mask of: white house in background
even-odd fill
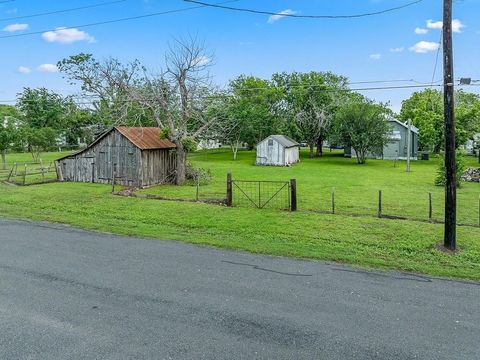
[[[257,146],[256,164],[259,165],[287,166],[294,163],[299,162],[299,152],[300,144],[286,136],[282,135],[271,135],[259,143]]]
[[[469,153],[473,153],[474,150],[476,145],[479,144],[480,144],[480,133],[478,133],[473,136],[473,139],[468,140],[466,144],[464,145],[463,146],[464,149],[468,150]]]
[[[222,147],[222,144],[219,140],[215,139],[202,139],[198,142],[197,149],[198,150],[217,149]]]

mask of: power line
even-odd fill
[[[340,92],[363,91],[389,90],[402,89],[423,88],[436,87],[440,87],[444,86],[440,84],[436,85],[426,84],[421,85],[412,85],[394,86],[372,87],[355,88],[343,89],[338,89],[326,86],[324,90],[330,92]],[[82,101],[76,103],[77,105],[80,104],[84,105],[93,104],[95,100],[100,100],[101,99],[94,99],[94,100]],[[18,100],[0,100],[0,103],[14,103]],[[135,99],[129,99],[131,100],[124,99],[119,102],[137,102],[140,100]],[[80,95],[79,98],[89,98],[96,97],[96,95]],[[243,90],[260,90],[265,88],[247,88]],[[152,97],[144,97],[139,99],[142,100],[154,98]],[[480,85],[470,85],[468,86],[480,86]],[[234,96],[232,95],[226,95],[229,96]]]
[[[110,20],[91,23],[76,25],[74,26],[62,27],[63,31],[65,29],[84,28],[108,24],[121,22],[141,19],[163,15],[188,11],[198,9],[206,7],[202,5],[184,8],[169,10],[158,12],[135,16],[114,19]],[[50,29],[52,28],[40,31],[30,32],[0,36],[0,39],[19,37],[34,35],[42,34],[46,32],[52,31],[56,31],[58,29]],[[217,4],[222,4],[235,2],[239,0],[231,0],[229,1],[225,1]]]
[[[72,8],[57,10],[39,13],[27,15],[18,16],[7,18],[1,18],[0,21],[7,21],[23,19],[30,18],[45,16],[50,15],[70,12],[82,10],[94,8],[102,6],[110,5],[118,3],[126,2],[128,0],[114,0],[116,1],[111,1],[90,5]]]
[[[359,14],[343,15],[304,15],[288,13],[265,11],[251,9],[245,8],[241,8],[226,6],[219,4],[206,3],[201,1],[193,0],[183,0],[186,2],[193,3],[201,5],[208,7],[216,8],[233,11],[242,12],[246,12],[250,13],[274,16],[289,17],[293,18],[322,19],[342,19],[357,18],[380,15],[383,14],[400,10],[417,4],[423,2],[423,0],[417,0],[400,6],[387,9],[375,12],[363,13]]]

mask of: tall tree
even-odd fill
[[[391,129],[387,121],[387,116],[391,113],[385,105],[376,103],[360,96],[355,96],[342,105],[336,115],[334,120],[332,138],[343,145],[351,147],[355,150],[358,164],[365,164],[368,153],[374,153],[382,150],[389,140],[389,136]]]
[[[59,69],[74,83],[79,82],[85,95],[94,95],[93,105],[100,111],[105,107],[108,124],[126,123],[144,126],[154,124],[163,129],[163,134],[176,144],[176,184],[185,183],[187,154],[194,146],[195,141],[217,120],[205,116],[210,94],[210,76],[208,70],[212,63],[212,55],[207,52],[203,43],[195,38],[191,37],[187,39],[175,40],[170,46],[165,57],[164,71],[154,75],[136,61],[123,65],[119,60],[110,58],[104,61],[98,61],[88,54],[80,54],[58,62]]]
[[[302,140],[307,142],[310,148],[310,157],[315,157],[314,149],[317,145],[317,155],[322,156],[322,146],[329,133],[332,118],[344,96],[344,92],[347,88],[347,78],[328,72],[317,72],[313,71],[308,73],[297,73],[299,72],[274,74],[272,78],[273,84],[282,91],[284,100],[282,109],[285,111],[285,116],[295,123],[302,137]]]
[[[0,154],[2,162],[2,169],[5,170],[6,168],[6,157],[7,151],[11,148],[15,141],[18,133],[17,129],[19,121],[20,116],[15,107],[7,105],[0,105]]]
[[[443,97],[440,91],[429,89],[423,91],[413,93],[411,97],[403,101],[400,115],[400,119],[404,122],[411,118],[413,124],[419,129],[419,147],[423,150],[432,150],[436,153],[440,152],[444,145],[444,128]],[[457,147],[465,143],[474,136],[474,134],[480,131],[480,96],[476,94],[466,92],[458,89],[455,93],[456,115],[456,143]]]

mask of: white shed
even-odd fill
[[[256,165],[263,165],[286,166],[294,163],[299,162],[299,152],[300,144],[286,136],[282,135],[271,135],[259,143],[257,146]]]

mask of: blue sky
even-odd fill
[[[148,67],[158,69],[162,67],[164,53],[171,38],[194,34],[203,39],[215,57],[212,73],[217,84],[223,85],[239,74],[249,74],[268,78],[273,72],[290,71],[330,71],[347,76],[352,82],[378,80],[411,79],[424,83],[431,82],[437,52],[434,46],[440,39],[442,0],[425,0],[421,3],[399,11],[374,17],[345,20],[308,20],[282,17],[272,21],[269,16],[226,11],[219,9],[205,8],[136,20],[21,37],[1,38],[10,35],[41,31],[169,10],[193,6],[180,0],[128,0],[114,4],[68,13],[33,18],[15,19],[10,18],[43,12],[101,3],[109,0],[68,1],[50,0],[16,0],[0,4],[0,40],[3,55],[0,60],[2,79],[0,86],[0,100],[10,100],[25,87],[44,87],[66,94],[78,92],[78,88],[69,86],[52,64],[65,57],[81,52],[91,53],[99,59],[111,56],[126,61],[138,59]],[[454,36],[455,48],[455,77],[470,77],[480,80],[480,0],[455,1],[454,18],[458,20]],[[240,0],[227,5],[278,12],[288,11],[300,14],[349,14],[376,11],[405,4],[412,0]],[[408,97],[412,90],[365,91],[368,96],[380,101],[389,101],[394,110],[398,110],[403,99]],[[435,80],[441,80],[442,60],[440,55]],[[478,92],[479,86],[469,89]],[[404,85],[398,83],[380,85]]]

